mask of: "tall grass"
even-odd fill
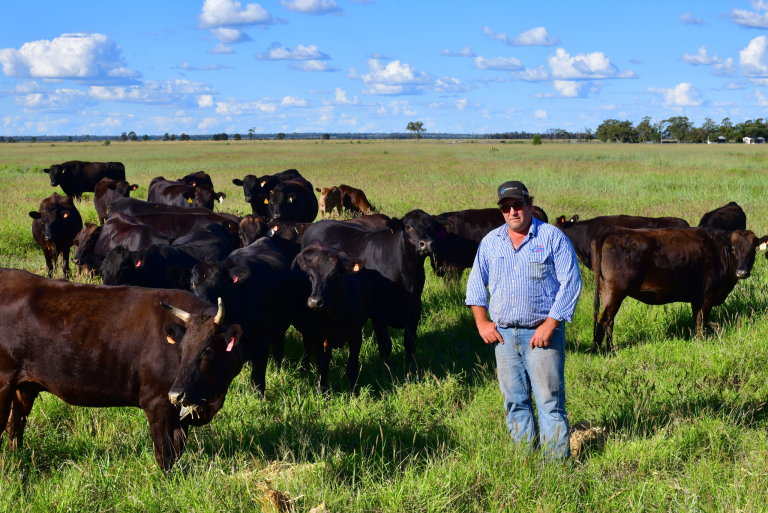
[[[244,372],[233,383],[225,407],[209,426],[192,430],[187,452],[168,477],[155,464],[146,421],[141,410],[124,408],[92,409],[72,407],[44,393],[31,414],[23,448],[15,453],[0,448],[0,510],[139,510],[186,511],[269,510],[279,498],[299,512],[325,503],[329,511],[766,511],[768,502],[768,415],[767,271],[765,258],[758,256],[752,278],[738,284],[726,303],[713,311],[714,330],[705,339],[696,338],[689,305],[680,304],[652,307],[626,299],[616,320],[617,353],[590,355],[593,281],[590,271],[582,269],[584,296],[567,331],[566,385],[570,423],[605,428],[585,450],[566,464],[551,463],[512,444],[507,433],[491,350],[478,338],[470,312],[463,305],[463,288],[446,289],[428,268],[417,357],[424,374],[418,382],[405,380],[406,363],[401,332],[393,331],[394,350],[389,369],[380,362],[370,327],[365,330],[359,396],[351,396],[346,378],[346,350],[335,351],[329,377],[333,392],[326,398],[316,392],[317,371],[300,372],[300,335],[289,331],[285,368],[268,367],[266,401],[255,398]],[[604,214],[677,215],[695,225],[703,213],[734,199],[746,210],[750,229],[768,234],[768,215],[763,207],[768,181],[764,147],[727,145],[494,145],[500,151],[488,154],[488,145],[375,141],[358,144],[246,141],[231,144],[207,142],[30,145],[0,144],[0,265],[43,273],[45,261],[31,238],[29,212],[53,191],[42,168],[72,159],[124,162],[131,182],[141,185],[134,197],[146,197],[148,181],[159,174],[171,179],[202,169],[211,174],[218,189],[228,193],[223,209],[242,214],[249,211],[232,179],[296,168],[316,186],[347,184],[363,188],[382,213],[396,216],[418,207],[431,213],[494,205],[495,186],[508,179],[522,179],[550,216],[579,214],[583,218]],[[79,207],[85,221],[97,221],[89,194]]]

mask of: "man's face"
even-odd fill
[[[526,231],[531,224],[532,216],[532,202],[529,200],[515,200],[505,197],[499,205],[502,210],[503,215],[508,228],[515,232]]]

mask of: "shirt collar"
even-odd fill
[[[528,240],[537,236],[539,227],[543,222],[534,217],[533,216],[529,231],[527,236],[525,240]],[[508,236],[506,223],[501,226],[497,234],[497,236],[501,237]]]

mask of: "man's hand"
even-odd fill
[[[555,329],[559,326],[561,321],[557,321],[548,317],[536,330],[530,341],[530,348],[534,350],[534,347],[548,347],[552,336]]]
[[[472,306],[471,308],[475,319],[479,334],[483,339],[486,344],[491,344],[497,342],[503,344],[504,342],[502,337],[496,329],[496,324],[488,320],[487,309],[481,306]]]

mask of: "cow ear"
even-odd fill
[[[226,352],[232,352],[239,348],[239,342],[242,335],[242,329],[238,324],[234,324],[228,327],[225,337],[226,347]]]
[[[33,219],[41,219],[41,214],[37,211],[31,211],[30,213],[29,211],[29,216]]]
[[[175,283],[182,286],[186,289],[190,288],[191,275],[191,271],[180,266],[175,265],[168,268],[167,272],[167,276]]]
[[[304,255],[300,252],[294,259],[292,263],[291,264],[291,270],[295,270],[297,265],[303,272],[305,269],[305,260]]]
[[[130,253],[134,263],[135,268],[143,268],[146,262],[146,256],[147,256],[145,251],[138,251]]]
[[[217,193],[216,196],[219,202],[222,203],[224,202],[222,201],[226,198],[226,194],[222,192],[223,193]]]
[[[766,248],[766,244],[768,244],[768,235],[764,236],[759,239],[755,241],[755,245],[761,250],[765,250]]]
[[[165,323],[164,328],[163,328],[166,335],[166,341],[171,344],[180,344],[184,336],[186,331],[185,327],[175,322]]]
[[[289,194],[288,198],[288,202],[291,203],[296,199],[296,194]]]
[[[569,220],[572,222],[576,223],[579,219],[579,215],[575,215]]]
[[[229,272],[233,284],[239,284],[243,282],[248,279],[251,275],[250,269],[245,266],[234,266]]]
[[[265,181],[267,180],[263,180],[260,184],[261,187],[264,187],[267,182]]]
[[[44,174],[45,173],[49,173],[50,169],[51,168],[45,168],[47,169],[43,169]]]
[[[130,190],[134,191],[138,189],[138,185],[136,184],[130,185]]]
[[[364,268],[364,264],[362,260],[358,259],[350,259],[344,263],[345,268],[348,274],[353,274],[357,273]]]
[[[107,185],[107,188],[111,190],[116,190],[117,188],[117,184],[114,182],[112,182]]]
[[[316,187],[315,190],[318,192],[322,193],[322,190],[321,189]]]
[[[78,248],[80,244],[79,239],[75,238],[73,241],[73,245]]]
[[[243,180],[239,179],[233,179],[232,182],[235,185],[239,186],[243,186]]]
[[[404,230],[404,225],[402,221],[400,219],[396,218],[392,218],[386,222],[386,227],[392,231],[393,234],[396,230]]]

